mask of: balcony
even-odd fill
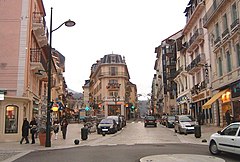
[[[173,80],[176,76],[177,72],[176,74],[176,70],[175,72],[167,73],[166,74],[166,79],[169,80]]]
[[[171,68],[169,69],[176,68],[176,61],[171,60],[167,60],[166,64],[166,68]]]
[[[44,18],[42,14],[43,13],[38,12],[34,12],[33,14],[33,18],[32,22],[33,22],[32,26],[33,32],[37,39],[37,43],[38,42],[40,47],[44,47],[42,46],[47,45],[47,37],[48,33],[47,35],[46,23]]]
[[[204,16],[203,19],[203,23],[204,27],[207,27],[213,18],[213,17],[219,12],[217,11],[222,12],[221,9],[222,7],[226,6],[227,1],[228,2],[232,2],[228,0],[217,0],[215,1],[214,1],[212,5]]]
[[[237,19],[231,24],[230,28],[231,26],[231,33],[235,33],[235,30],[236,32],[239,28],[239,19]]]
[[[187,19],[187,23],[183,31],[184,33],[189,32],[196,21],[198,19],[199,19],[200,16],[203,11],[204,11],[205,7],[205,0],[198,0],[194,1],[190,1],[189,5],[188,3],[189,7],[187,7],[187,11],[186,10],[184,11],[188,12],[187,14],[192,14],[190,15],[189,15]],[[190,13],[189,11],[190,11],[192,12]]]
[[[187,50],[188,52],[192,52],[197,45],[204,40],[204,35],[203,28],[200,28],[196,30],[193,35],[190,39],[188,44],[188,48]]]
[[[120,85],[122,84],[116,83],[107,83],[109,84],[105,87],[109,90],[119,90],[120,89]]]
[[[169,57],[174,57],[174,49],[170,48],[172,46],[168,45],[168,48],[164,47],[163,46],[163,51],[164,51],[166,56]]]
[[[224,31],[222,34],[222,39],[223,41],[227,40],[229,36],[229,32],[228,28],[225,30]]]
[[[179,49],[181,53],[182,52],[183,53],[188,47],[188,45],[189,47],[188,42],[185,42],[181,45],[183,46]]]
[[[47,62],[45,58],[43,57],[43,53],[41,48],[31,48],[30,51],[30,57],[31,69],[34,70],[34,69],[37,70],[42,70],[46,71],[47,69]]]
[[[204,65],[206,61],[205,54],[203,53],[198,55],[197,56],[189,65],[188,65],[186,69],[188,72],[188,73],[192,75],[196,72],[200,70],[203,65]]]
[[[103,72],[99,73],[99,76],[97,77],[101,78],[106,77],[113,78],[116,77],[114,78],[119,77],[128,77],[128,74],[125,72]]]
[[[219,47],[221,43],[221,37],[219,36],[214,40],[214,44],[215,48]]]
[[[207,86],[207,84],[205,80],[193,86],[193,88],[191,90],[191,94],[194,95],[198,94],[204,90],[206,90]]]

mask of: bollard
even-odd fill
[[[200,138],[201,136],[201,126],[199,125],[195,125],[194,128],[194,133],[196,138]]]

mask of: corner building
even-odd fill
[[[105,56],[92,65],[91,70],[89,88],[89,104],[91,109],[93,109],[93,115],[100,115],[104,116],[117,115],[124,115],[128,119],[134,116],[135,110],[137,107],[137,90],[136,85],[129,81],[130,78],[127,66],[125,60],[125,58],[120,55],[116,54],[110,54]]]

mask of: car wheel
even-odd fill
[[[218,155],[220,152],[218,149],[217,145],[215,141],[211,141],[209,146],[209,150],[211,154],[216,155]]]
[[[148,125],[144,124],[144,128],[145,127]]]
[[[157,127],[157,124],[155,124],[154,127]]]

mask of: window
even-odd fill
[[[235,136],[239,127],[239,124],[234,124],[230,126],[225,129],[222,133],[222,135],[224,135]]]
[[[110,75],[117,75],[117,67],[110,67]]]
[[[116,91],[111,91],[110,93],[109,91],[109,96],[114,97],[114,96],[118,96],[118,92]]]
[[[226,12],[223,16],[223,31],[225,31],[228,27],[227,19],[227,15]]]
[[[229,51],[226,52],[227,66],[227,72],[233,71],[232,70],[231,57],[231,53],[230,55]]]
[[[237,66],[240,67],[240,47],[239,42],[236,46],[237,58]]]
[[[235,2],[232,6],[231,14],[232,18],[232,22],[235,22],[233,21],[237,20],[237,7]]]
[[[111,84],[114,83],[118,83],[118,80],[117,80],[111,79],[113,80],[109,80],[110,85]]]
[[[222,60],[220,56],[218,59],[218,75],[220,78],[223,74],[222,65]]]
[[[5,133],[17,133],[18,127],[18,107],[14,106],[10,105],[12,106],[7,106],[5,109]]]
[[[217,22],[215,26],[215,30],[216,38],[215,38],[216,40],[219,36],[220,37],[219,24]]]

